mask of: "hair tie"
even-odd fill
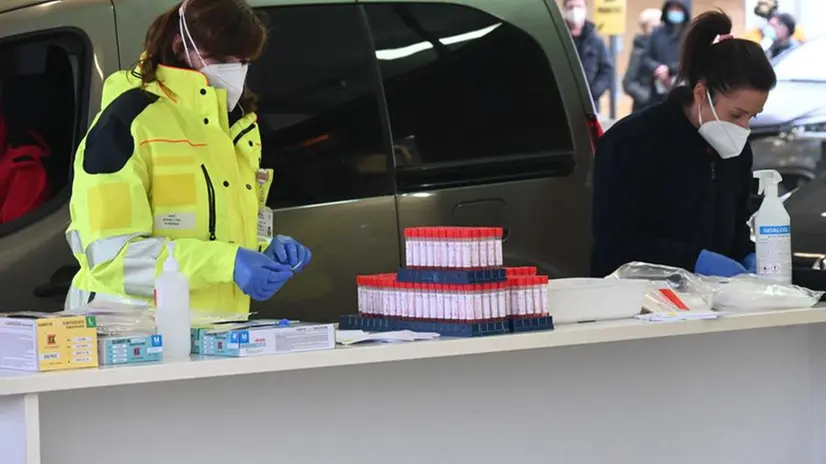
[[[734,38],[732,34],[721,34],[723,35],[718,35],[713,42],[713,44],[716,44],[725,40],[732,39]]]

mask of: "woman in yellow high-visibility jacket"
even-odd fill
[[[310,250],[287,236],[270,237],[272,213],[265,205],[272,173],[260,169],[261,146],[253,95],[244,87],[248,63],[258,57],[266,41],[266,30],[250,7],[239,0],[187,0],[156,19],[148,32],[142,58],[133,70],[116,72],[104,84],[102,108],[77,151],[67,239],[80,266],[67,298],[66,310],[75,310],[94,300],[151,305],[155,279],[166,256],[166,241],[174,240],[174,256],[189,281],[192,308],[217,314],[242,315],[249,313],[250,297],[260,301],[271,297],[310,261]]]

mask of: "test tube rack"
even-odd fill
[[[339,330],[361,330],[373,332],[382,332],[404,330],[438,333],[442,336],[463,338],[549,330],[553,330],[553,323],[552,316],[530,317],[513,317],[505,320],[478,322],[424,321],[379,317],[365,317],[358,315],[342,315],[339,321]]]
[[[459,270],[425,269],[402,268],[397,271],[397,279],[399,282],[412,283],[430,283],[456,285],[481,284],[505,282],[507,279],[507,273],[505,268],[498,268],[474,270]]]

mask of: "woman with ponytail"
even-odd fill
[[[310,251],[290,237],[270,236],[272,213],[265,206],[272,173],[260,169],[261,145],[256,119],[254,95],[244,86],[248,64],[259,56],[268,36],[265,27],[244,0],[186,0],[154,20],[147,34],[142,57],[133,69],[115,73],[105,81],[102,108],[77,151],[71,203],[71,223],[66,236],[81,268],[74,280],[65,306],[72,311],[94,300],[152,305],[155,276],[161,271],[169,241],[180,270],[188,277],[192,309],[242,316],[249,312],[250,299],[267,300],[310,261]]]
[[[604,136],[598,146],[595,159],[592,273],[604,276],[627,262],[638,261],[680,267],[705,275],[731,276],[755,270],[754,246],[750,239],[748,205],[752,175],[752,152],[748,144],[749,122],[761,112],[770,91],[776,84],[776,76],[765,54],[758,44],[731,36],[732,20],[722,11],[705,12],[690,23],[684,38],[677,81],[681,84],[673,89],[665,101],[618,122]]]

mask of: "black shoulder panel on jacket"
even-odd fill
[[[158,100],[157,96],[147,92],[142,89],[137,88],[128,91],[117,97],[102,113],[96,123],[89,132],[86,139],[83,162],[83,170],[89,174],[108,174],[115,173],[121,170],[132,156],[135,148],[131,130],[132,123],[147,107]]]

